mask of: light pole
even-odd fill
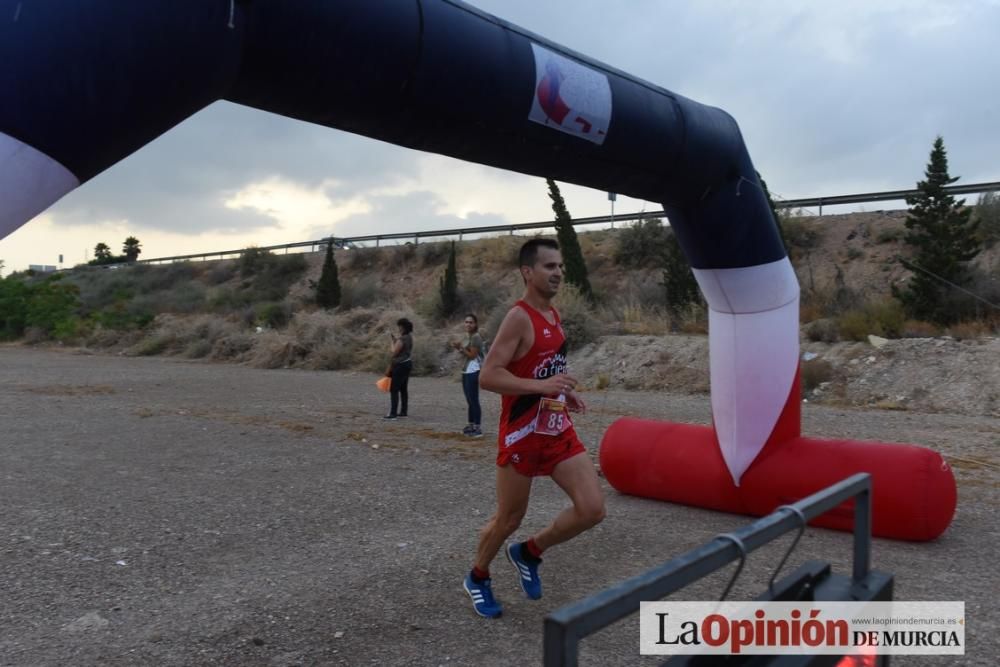
[[[611,229],[614,229],[614,204],[616,200],[616,193],[610,192],[608,194],[608,200],[610,201],[611,211]]]

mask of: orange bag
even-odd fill
[[[390,392],[391,381],[391,377],[382,377],[375,383],[379,390],[383,392]]]

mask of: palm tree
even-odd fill
[[[106,244],[102,242],[96,244],[94,251],[94,258],[99,262],[103,262],[109,260],[111,257],[110,247]]]
[[[123,252],[127,261],[134,262],[141,252],[141,245],[139,240],[135,236],[130,236],[124,240]]]

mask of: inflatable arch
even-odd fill
[[[801,484],[791,495],[810,493],[824,484],[814,476],[845,456],[847,444],[818,448],[802,441],[793,447],[775,441],[776,434],[795,431],[778,424],[786,405],[798,404],[798,284],[736,122],[728,114],[635,78],[455,0],[143,0],[63,0],[55,4],[0,0],[0,86],[5,102],[0,108],[0,239],[60,198],[210,103],[221,99],[412,148],[662,203],[709,306],[713,429],[691,433],[660,423],[614,425],[602,444],[610,481],[621,490],[733,511],[768,512],[786,494],[764,491],[757,504],[738,504],[730,495],[754,493],[739,484],[770,439],[768,471],[759,482],[767,490],[792,474]],[[655,483],[634,484],[652,465],[708,467],[710,457],[725,473],[709,477],[728,492],[725,502],[706,502],[694,476],[680,475]],[[954,508],[954,481],[941,461],[936,475],[951,494],[926,496],[950,518]],[[880,457],[891,478],[916,448],[893,448]],[[876,476],[875,514],[888,511],[891,525],[921,509],[882,507]],[[870,445],[852,443],[860,454],[845,473],[871,469]],[[936,489],[915,478],[901,481],[919,495]],[[798,468],[782,461],[793,453],[807,463]],[[933,531],[899,536],[927,540]],[[678,459],[657,459],[664,451],[676,451]]]

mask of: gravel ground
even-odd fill
[[[492,512],[493,441],[466,441],[453,432],[464,423],[461,387],[451,379],[413,379],[410,421],[382,423],[387,400],[373,388],[374,375],[276,370],[158,358],[126,358],[9,346],[0,348],[0,591],[0,665],[539,665],[544,614],[621,581],[747,522],[746,518],[628,497],[607,488],[609,516],[598,528],[546,555],[546,598],[536,603],[519,596],[505,562],[495,563],[496,590],[507,607],[503,619],[489,622],[475,616],[459,582],[471,561],[478,528]],[[809,434],[911,442],[936,447],[952,461],[959,483],[959,511],[950,529],[935,543],[874,542],[873,567],[896,575],[896,599],[965,600],[970,653],[962,660],[929,657],[893,660],[893,665],[995,664],[1000,648],[997,590],[999,418],[837,408],[806,405],[803,430]],[[607,425],[620,415],[634,415],[704,423],[709,419],[707,397],[613,390],[588,394],[592,410],[577,425],[592,453]],[[635,615],[583,641],[581,665],[656,664],[638,655],[638,624]],[[851,537],[847,534],[810,528],[791,561],[832,558],[835,570],[849,573]],[[787,540],[752,554],[731,598],[749,597],[762,591]],[[543,526],[566,502],[551,481],[540,480],[522,534]],[[728,578],[728,570],[703,580],[679,594],[677,599],[717,599]],[[493,395],[484,399],[485,424],[495,423],[500,402]]]

